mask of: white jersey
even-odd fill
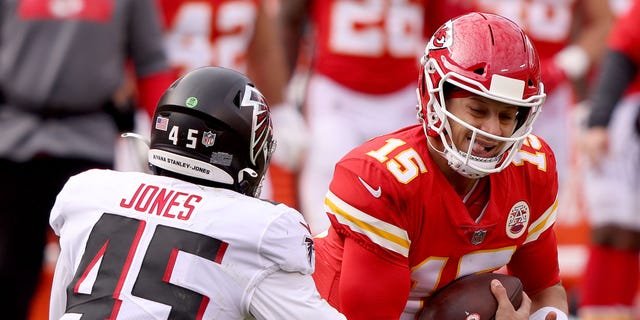
[[[245,196],[230,190],[205,187],[171,178],[136,172],[120,172],[108,170],[90,170],[71,178],[60,193],[51,213],[50,224],[60,239],[61,250],[55,272],[51,297],[50,319],[234,319],[274,317],[316,319],[343,318],[318,295],[310,275],[314,270],[314,251],[309,229],[299,212],[288,207]],[[288,298],[271,303],[272,297]]]

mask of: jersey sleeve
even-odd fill
[[[72,252],[70,252],[68,247],[62,246],[61,251],[57,259],[54,275],[52,282],[50,305],[49,314],[51,319],[59,319],[64,315],[66,307],[67,297],[66,288],[73,278],[74,273],[71,258]],[[57,196],[56,200],[51,210],[49,223],[56,235],[60,236],[65,223],[66,217],[65,212],[67,212],[68,208],[75,198],[79,197],[86,196],[83,180],[92,179],[91,174],[95,170],[91,170],[71,177],[63,187]]]
[[[406,264],[409,252],[410,242],[405,211],[395,200],[400,198],[394,181],[390,180],[385,171],[376,163],[359,158],[351,158],[337,164],[334,173],[325,201],[325,208],[328,213],[333,227],[338,233],[351,238],[370,251],[380,254],[400,264]]]
[[[256,289],[250,304],[250,312],[257,320],[264,319],[346,319],[344,316],[328,304],[326,300],[322,299],[317,291],[311,276],[298,273],[285,272],[281,270],[267,276],[259,285]]]
[[[528,139],[528,143],[520,150],[529,156],[520,158],[520,160],[534,165],[528,166],[526,181],[532,190],[532,213],[531,222],[527,229],[526,238],[522,246],[517,249],[508,265],[509,272],[520,278],[523,283],[525,291],[530,295],[557,283],[560,282],[557,243],[554,228],[558,213],[558,177],[554,152],[542,138],[532,135]]]
[[[637,31],[640,26],[640,19],[637,18],[640,14],[640,1],[633,1],[633,3],[629,9],[616,21],[610,33],[608,44],[609,48],[623,53],[631,58],[636,64],[640,64],[640,35]]]
[[[57,236],[60,236],[60,231],[64,222],[64,218],[62,215],[65,200],[65,190],[64,187],[60,193],[59,193],[55,202],[50,212],[49,223],[52,229]]]
[[[65,314],[67,298],[66,287],[73,279],[72,277],[74,273],[71,265],[61,256],[57,261],[52,282],[51,293],[51,298],[49,302],[49,315],[50,319],[59,319]]]
[[[80,180],[84,179],[83,177],[90,174],[86,172],[70,177],[57,196],[53,206],[50,212],[49,223],[56,235],[60,236],[60,232],[65,220],[64,214],[67,203],[80,195],[84,194],[82,187],[76,187],[81,184]]]
[[[298,212],[284,205],[278,205],[278,208],[287,208],[279,217],[270,223],[265,232],[260,245],[261,255],[265,258],[275,263],[283,270],[289,272],[298,272],[307,275],[313,273],[315,262],[315,257],[312,238],[308,224],[304,221],[303,216]]]
[[[340,162],[336,167],[330,189],[325,200],[325,206],[332,224],[332,229],[345,238],[341,264],[339,291],[340,310],[350,319],[397,319],[405,306],[411,285],[411,279],[408,259],[410,242],[404,213],[408,211],[396,205],[398,197],[395,182],[385,175],[387,167],[379,166],[377,162],[355,157]],[[374,305],[379,301],[385,301],[384,305],[372,310],[366,306]]]
[[[535,241],[527,244],[517,250],[508,266],[509,273],[517,277],[522,281],[524,289],[530,296],[546,288],[558,283],[560,281],[558,259],[557,243],[555,233],[551,228]]]
[[[640,63],[640,35],[637,31],[640,26],[640,20],[638,20],[638,15],[640,15],[640,2],[634,1],[630,8],[616,21],[610,33],[608,43],[609,47],[614,50],[620,51],[632,58],[636,63]]]

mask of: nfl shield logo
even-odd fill
[[[207,147],[212,147],[215,142],[216,134],[215,134],[210,131],[204,133],[202,139],[202,144]]]
[[[477,245],[483,242],[485,238],[487,231],[485,230],[478,230],[474,232],[471,239],[471,243],[474,245]]]

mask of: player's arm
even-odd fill
[[[309,7],[311,6],[311,0],[306,1],[294,0],[282,0],[279,15],[280,32],[281,38],[285,52],[286,59],[290,72],[294,70],[298,60],[298,54],[301,44],[301,40],[304,33],[304,29],[308,18]]]
[[[270,222],[269,226],[263,231],[259,249],[260,259],[265,262],[270,262],[268,268],[263,273],[249,302],[249,309],[252,315],[258,319],[346,319],[320,297],[312,277],[314,269],[314,247],[309,228],[300,213],[283,205],[278,205],[273,208],[281,211],[280,216]]]
[[[559,268],[557,256],[557,243],[552,223],[538,238],[521,247],[517,250],[508,266],[509,271],[523,282],[524,289],[529,295],[532,301],[531,314],[530,320],[545,320],[548,314],[553,319],[549,313],[554,312],[557,320],[566,320],[568,312],[568,303],[565,290],[560,283]],[[546,220],[551,219],[543,215],[541,219]]]
[[[316,289],[315,285],[311,276],[295,272],[288,272],[280,270],[269,275],[260,283],[256,289],[250,304],[250,312],[257,319],[299,319],[303,320],[312,319],[347,319],[340,313],[328,304],[326,300],[322,299]]]
[[[141,1],[134,1],[129,26],[131,30],[127,30],[129,36],[128,45],[135,69],[137,78],[138,98],[138,102],[147,112],[150,116],[154,113],[156,105],[163,93],[171,84],[176,78],[175,74],[170,69],[165,50],[163,46],[163,34],[160,19],[160,14],[154,1],[147,0]]]
[[[344,244],[344,249],[341,279],[339,285],[340,305],[338,309],[346,315],[348,319],[398,319],[406,305],[411,283],[408,265],[400,264],[381,254],[372,252],[356,241],[347,237]]]
[[[637,16],[640,11],[640,2],[636,1],[628,11],[616,23],[610,35],[608,46],[590,97],[590,112],[586,121],[587,131],[582,135],[581,144],[582,150],[592,165],[598,166],[607,155],[609,138],[607,128],[615,108],[626,90],[637,75],[640,58],[638,47],[638,35],[636,31],[638,26]]]
[[[625,54],[613,50],[609,50],[601,66],[599,76],[592,91],[590,99],[590,111],[586,123],[586,130],[582,136],[581,143],[581,148],[591,165],[598,166],[608,153],[608,138],[607,128],[615,108],[626,90],[637,74],[637,66]]]
[[[567,320],[568,308],[567,298],[565,290],[559,282],[531,296],[532,304],[530,320],[543,320],[548,319],[547,317],[551,316],[550,313],[555,313],[556,319],[559,320]]]
[[[260,5],[256,20],[255,32],[247,52],[248,62],[248,67],[247,72],[249,77],[254,80],[256,85],[265,96],[270,105],[273,106],[284,102],[285,87],[288,80],[288,67],[285,61],[284,49],[278,36],[277,19],[277,12],[270,12],[264,1],[260,1]]]
[[[595,0],[583,0],[578,6],[575,20],[582,22],[578,25],[574,26],[576,36],[569,45],[549,59],[543,61],[543,73],[545,88],[550,93],[556,86],[566,80],[578,81],[584,78],[591,68],[601,60],[603,54],[602,45],[606,40],[607,35],[614,20],[614,17],[607,1]]]
[[[581,48],[585,53],[591,65],[600,61],[603,56],[602,44],[606,42],[607,36],[615,19],[610,7],[608,1],[594,0],[584,0],[582,5],[577,6],[581,9],[581,17],[578,19],[583,22],[579,29],[577,36],[573,44]]]
[[[411,278],[408,258],[411,242],[408,237],[406,215],[401,213],[405,209],[398,206],[395,202],[402,202],[410,188],[397,190],[396,181],[386,167],[370,156],[360,152],[371,150],[368,144],[344,157],[337,165],[325,201],[325,206],[334,230],[344,238],[343,245],[340,282],[332,291],[337,289],[339,298],[339,309],[349,319],[398,319],[406,306],[411,284]]]
[[[278,144],[273,159],[273,163],[280,165],[287,169],[294,171],[298,169],[304,152],[307,146],[307,129],[305,121],[300,111],[296,106],[287,101],[286,95],[289,78],[291,71],[286,61],[284,48],[279,33],[277,12],[271,12],[265,1],[261,1],[256,23],[255,33],[248,49],[248,74],[255,82],[257,86],[265,96],[271,107],[271,117],[274,129],[274,138]]]

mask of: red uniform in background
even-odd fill
[[[546,140],[555,153],[559,176],[559,219],[556,227],[559,241],[560,261],[563,284],[571,294],[580,286],[580,281],[586,260],[587,252],[585,244],[590,236],[582,184],[583,174],[578,160],[577,147],[579,123],[584,111],[576,106],[587,97],[592,73],[597,67],[602,56],[603,43],[614,17],[607,1],[599,0],[472,0],[480,11],[497,13],[513,20],[523,28],[535,46],[540,56],[543,81],[547,95],[543,111],[536,123],[533,132]]]
[[[311,1],[311,22],[315,27],[315,39],[316,43],[314,71],[324,75],[352,90],[372,94],[381,94],[394,92],[415,81],[415,73],[417,66],[417,55],[424,42],[427,10],[425,0],[404,1],[402,5],[391,5],[390,3],[370,1],[365,4],[357,4],[347,1]]]
[[[260,9],[260,0],[226,1],[215,0],[205,1],[177,0],[158,0],[161,7],[166,29],[166,47],[172,65],[181,74],[198,67],[206,65],[216,65],[234,69],[243,72],[247,72],[247,55],[255,29],[257,15]]]
[[[630,1],[631,5],[627,12],[621,15],[612,29],[607,43],[605,56],[590,95],[589,103],[590,109],[585,123],[586,127],[581,137],[585,167],[584,174],[586,202],[589,212],[589,220],[592,231],[589,246],[589,257],[584,274],[579,313],[582,320],[629,320],[638,318],[638,289],[640,262],[640,221],[639,217],[640,207],[640,178],[637,167],[640,156],[640,81],[638,70],[640,63],[640,1]]]
[[[624,14],[617,20],[615,25],[611,32],[607,43],[609,48],[623,53],[631,59],[636,65],[640,65],[640,34],[638,31],[639,22],[636,18],[640,16],[640,1],[629,0],[632,4]],[[632,94],[640,91],[640,75],[637,75],[636,78],[626,91],[626,94]]]
[[[465,2],[416,0],[402,1],[353,1],[317,0],[313,1],[283,0],[281,4],[284,38],[290,65],[296,65],[300,43],[301,34],[308,36],[310,46],[308,54],[310,58],[308,70],[301,70],[309,79],[301,98],[310,130],[310,144],[301,170],[299,187],[301,210],[316,235],[330,225],[322,207],[322,200],[328,188],[334,164],[351,149],[372,137],[415,123],[415,75],[418,70],[420,56],[425,41],[443,22],[454,16],[467,12],[469,8]]]

